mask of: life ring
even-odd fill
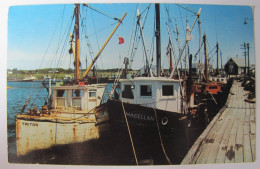
[[[163,117],[161,121],[162,123],[162,125],[167,125],[168,121],[168,118],[167,117]]]
[[[191,120],[187,120],[187,127],[191,127],[192,123]]]

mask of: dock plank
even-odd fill
[[[226,108],[217,114],[213,121],[196,141],[184,159],[181,164],[199,164],[230,163],[252,162],[255,161],[256,151],[256,122],[255,107],[255,103],[248,103],[243,100],[247,97],[247,92],[245,92],[241,86],[241,82],[234,82],[234,83],[231,89],[230,101],[227,103]]]
[[[244,122],[245,112],[241,109],[239,109],[239,114],[240,118],[237,131],[236,135],[235,148],[235,163],[238,163],[243,162],[244,157],[243,150],[244,149],[243,144],[243,135],[244,125],[243,127]]]
[[[255,110],[253,107],[254,106],[251,106],[250,123],[250,133],[251,149],[252,151],[253,163],[256,159],[256,129]]]
[[[252,162],[253,160],[251,149],[250,136],[249,134],[244,134],[244,162]]]
[[[221,141],[218,152],[216,158],[216,163],[224,163],[225,161],[226,153],[228,149],[228,145],[229,137],[232,127],[232,122],[229,118],[228,123],[228,124]]]
[[[211,148],[212,144],[212,140],[214,140],[215,135],[213,134],[209,136],[205,141],[205,143],[203,147],[205,147],[202,149],[204,149],[200,155],[197,161],[198,164],[206,164],[207,158]]]
[[[239,117],[239,111],[237,111],[234,109],[232,109],[234,113],[234,118],[231,131],[230,132],[227,148],[226,154],[225,163],[234,163],[235,161],[235,146],[236,142],[235,144],[237,134],[238,126],[240,118]]]

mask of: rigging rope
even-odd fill
[[[120,21],[118,20],[121,20],[116,17],[110,16],[112,15],[107,14],[104,12],[94,7],[89,5],[90,4],[83,4],[83,6],[85,6],[99,13],[112,19],[115,20]]]
[[[178,6],[186,10],[195,14],[196,16],[197,13],[187,8],[180,5],[181,4],[175,4]]]
[[[168,161],[169,164],[173,165],[166,152],[165,149],[162,139],[159,126],[158,121],[157,114],[155,108],[153,108],[155,116],[157,128],[159,136],[162,149],[167,161]]]
[[[38,92],[35,98],[31,104],[30,108],[32,108],[36,100],[39,96],[42,88],[44,87],[42,86],[38,91]]]
[[[128,122],[125,110],[124,105],[122,100],[121,104],[122,102],[122,106],[125,119],[127,126],[128,131],[131,142],[132,147],[135,159],[137,165],[138,165],[138,161],[137,156],[136,154],[134,145],[132,136],[130,128]]]
[[[134,31],[134,25],[136,26],[138,26],[134,24],[136,22],[136,18],[134,15],[134,19],[132,30],[130,36],[129,40],[130,38],[130,43],[129,44],[132,44],[132,40]],[[129,45],[128,51],[127,54],[128,57],[130,62],[129,63],[129,67],[131,68],[132,61],[133,57],[132,59],[132,51],[130,56],[129,54],[130,52],[131,45]],[[136,10],[135,11],[137,10],[137,4],[136,6]],[[134,43],[133,44],[134,46]]]
[[[92,11],[91,10],[91,14],[93,26],[95,31],[94,30],[95,34],[98,48],[99,51],[100,49],[100,47],[98,39],[97,34],[96,28],[93,15]],[[103,67],[102,56],[101,59],[100,59],[102,67]],[[94,63],[97,65],[97,62]],[[94,65],[93,64],[93,66],[94,66]]]

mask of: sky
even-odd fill
[[[70,47],[69,42],[69,33],[72,32],[72,17],[74,4],[57,4],[55,5],[22,5],[9,7],[8,16],[8,37],[7,68],[12,69],[16,68],[26,70],[45,68],[73,68],[73,58],[68,52]],[[218,41],[222,55],[222,64],[224,65],[230,57],[245,57],[241,48],[244,42],[250,44],[250,63],[255,63],[254,44],[254,35],[253,30],[254,26],[252,6],[219,5],[181,4],[181,7],[175,4],[169,4],[165,3],[160,5],[161,13],[161,43],[162,66],[167,69],[169,68],[169,62],[166,54],[166,50],[169,40],[166,22],[171,19],[172,23],[168,22],[170,26],[171,37],[173,41],[175,52],[179,51],[178,46],[183,46],[187,20],[190,28],[196,16],[191,11],[198,12],[201,7],[201,33],[207,35],[207,43],[209,56],[213,65],[216,67],[216,51],[215,46]],[[85,27],[80,29],[81,41],[80,52],[80,56],[83,69],[90,63],[91,57],[95,56],[115,26],[116,22],[113,17],[121,18],[126,11],[127,15],[102,53],[96,64],[98,69],[121,68],[123,63],[124,57],[130,57],[133,44],[133,35],[136,30],[136,12],[137,8],[142,14],[141,22],[144,22],[146,12],[149,5],[148,3],[137,4],[135,3],[111,3],[107,4],[91,4],[91,6],[103,12],[103,14],[89,8],[81,6],[81,26]],[[151,4],[143,27],[146,47],[149,54],[154,53],[148,58],[153,58],[153,64],[155,64],[155,50],[153,53],[154,28],[154,4]],[[139,41],[131,66],[134,69],[139,69],[143,66],[145,61],[142,42]],[[189,49],[191,54],[195,55],[199,49],[199,31],[197,21],[192,33],[192,39],[189,43]],[[180,32],[179,37],[180,40],[179,45],[176,40],[176,24]],[[118,37],[123,37],[126,42],[122,44],[118,44]],[[198,62],[200,58],[196,57],[192,62]],[[169,19],[165,8],[169,8]],[[245,18],[248,18],[248,24],[244,24]],[[200,60],[204,61],[203,51]],[[91,44],[91,50],[88,48]]]

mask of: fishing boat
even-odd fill
[[[87,141],[91,139],[95,139],[99,138],[99,134],[95,125],[96,121],[94,109],[95,107],[100,105],[103,95],[105,89],[108,84],[91,84],[85,80],[88,73],[106,45],[126,15],[126,12],[121,19],[118,19],[118,23],[108,38],[105,43],[92,62],[82,77],[80,77],[79,64],[79,20],[80,4],[75,4],[74,14],[75,12],[75,20],[74,35],[71,34],[71,47],[70,52],[73,52],[75,65],[75,79],[66,81],[62,84],[52,86],[52,79],[48,77],[48,100],[45,101],[42,107],[32,106],[28,109],[27,107],[31,101],[31,97],[28,97],[20,113],[16,117],[16,132],[17,156],[24,155],[34,150],[45,149],[55,145],[68,144]],[[75,34],[75,50],[74,47],[74,43],[73,38]],[[25,112],[26,108],[29,110]]]
[[[170,76],[164,76],[161,71],[160,26],[160,5],[155,3],[156,19],[156,46],[157,60],[156,72],[152,72],[150,64],[145,65],[145,71],[141,77],[129,77],[126,79],[119,79],[119,85],[120,91],[114,90],[115,97],[110,97],[108,101],[95,108],[98,129],[100,133],[100,137],[106,137],[106,135],[112,135],[120,141],[124,141],[132,147],[133,156],[137,165],[143,160],[156,160],[161,159],[166,161],[170,164],[179,163],[187,151],[191,142],[189,138],[190,133],[201,130],[203,126],[201,123],[204,117],[205,106],[199,103],[195,104],[194,99],[194,84],[190,77],[174,79],[173,74],[177,69],[177,61],[174,69],[173,69]],[[140,27],[141,36],[143,37],[142,30],[142,25],[139,19],[141,16],[138,12],[138,24]],[[196,14],[195,23],[200,15],[200,10]],[[181,58],[182,54],[180,52],[178,60]],[[188,43],[186,40],[184,47]],[[193,29],[194,23],[191,29]]]
[[[215,116],[219,110],[223,107],[226,102],[229,91],[232,84],[232,79],[228,79],[228,78],[224,76],[220,76],[218,72],[218,54],[219,46],[218,42],[216,46],[217,50],[217,64],[216,73],[217,74],[209,76],[208,65],[207,42],[206,35],[207,34],[204,34],[203,39],[204,48],[205,62],[204,72],[203,77],[200,81],[200,82],[195,83],[195,99],[197,103],[204,103],[204,105],[206,105],[207,112],[205,118],[205,123],[208,124]]]
[[[31,75],[27,76],[20,81],[22,82],[32,82],[37,80],[38,79],[34,76]]]

